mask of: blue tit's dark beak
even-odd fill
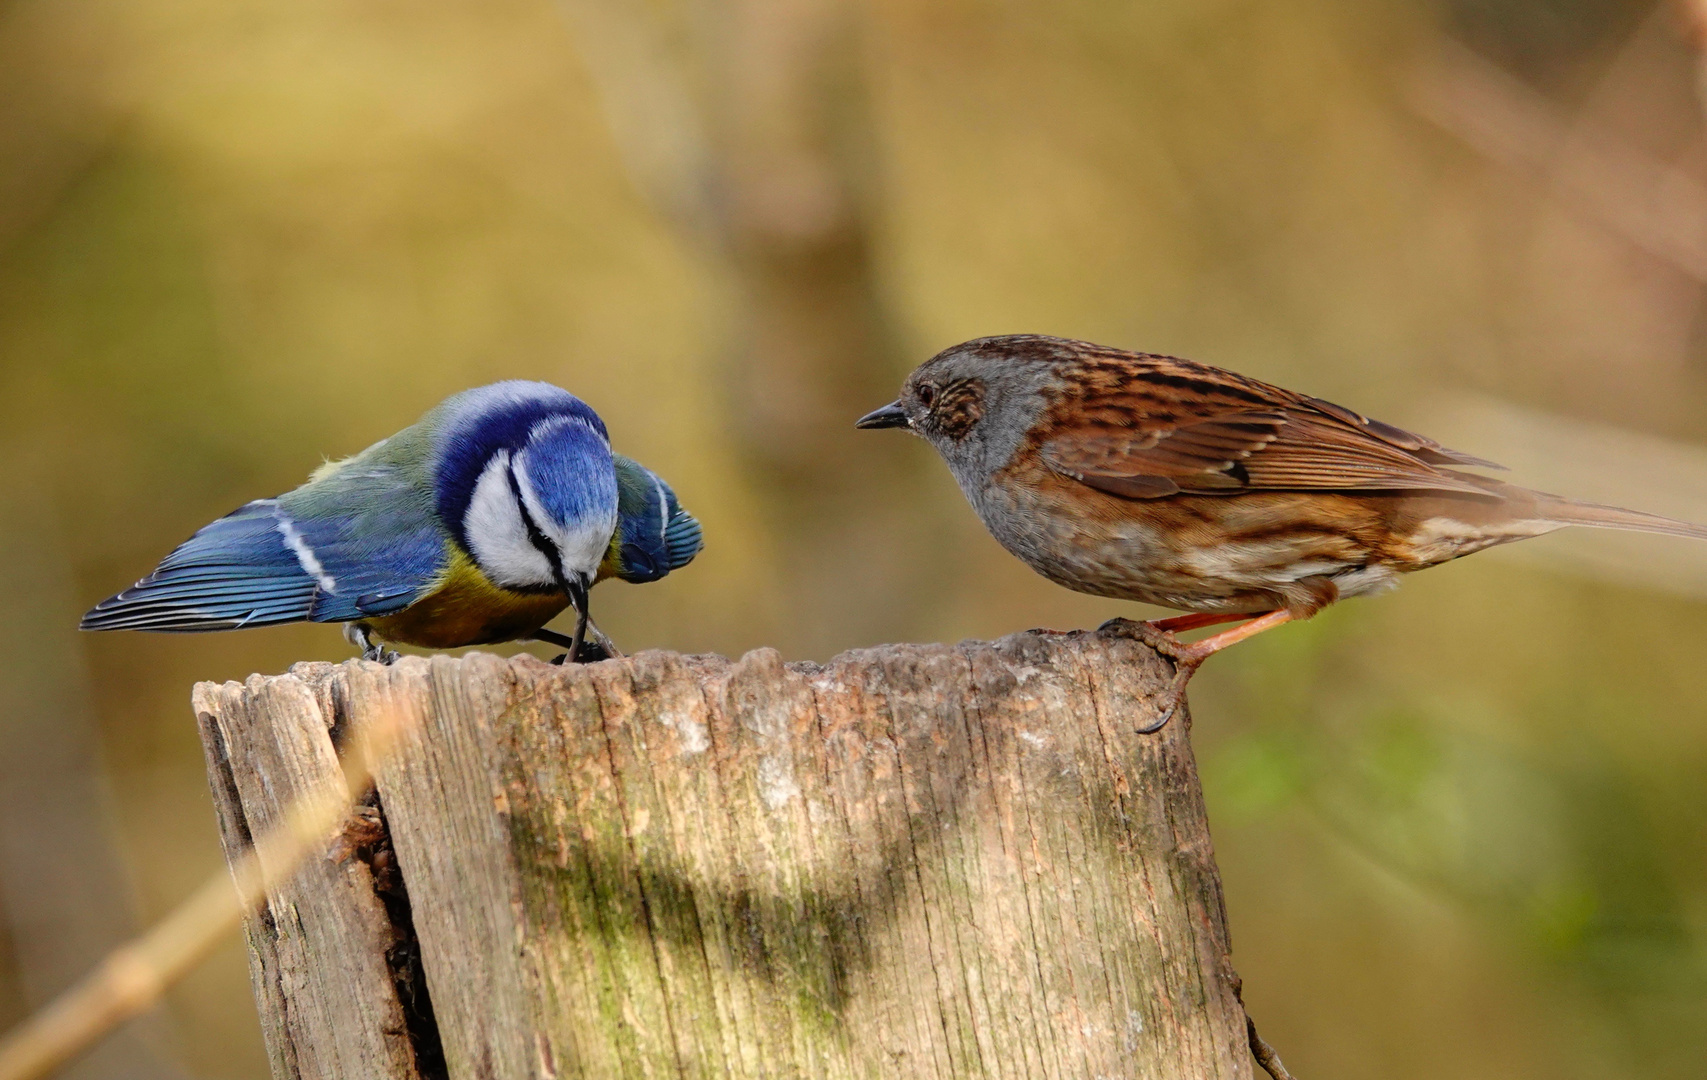
[[[906,428],[910,426],[908,418],[899,401],[897,401],[865,415],[856,422],[856,429]]]

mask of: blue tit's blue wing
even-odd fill
[[[253,502],[203,528],[166,558],[154,572],[119,594],[102,602],[84,616],[80,626],[87,630],[207,631],[273,624],[307,619],[318,584],[303,568],[278,528],[277,501],[268,499]]]
[[[678,506],[673,511],[665,531],[665,543],[671,571],[680,569],[689,563],[704,547],[703,532],[700,523],[684,509]]]
[[[653,582],[686,565],[703,547],[702,529],[696,519],[681,507],[673,490],[654,472],[630,458],[617,454],[612,456],[619,491],[617,543],[602,572],[612,574],[632,583]]]
[[[289,539],[317,578],[319,586],[307,617],[316,622],[349,621],[394,613],[410,605],[437,581],[449,559],[450,540],[434,512],[432,490],[411,463],[353,459],[318,475],[314,481],[279,499],[280,514],[289,521]]]
[[[133,587],[101,603],[83,618],[84,630],[212,631],[299,621],[345,621],[391,613],[409,605],[436,580],[447,558],[446,538],[431,510],[431,494],[408,489],[409,469],[370,459],[370,452],[327,469],[301,488],[277,499],[258,500],[203,528]]]

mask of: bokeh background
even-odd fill
[[[1509,464],[1532,485],[1707,521],[1707,155],[1699,10],[1627,0],[483,0],[0,0],[0,1022],[9,1026],[220,866],[189,686],[349,654],[335,627],[291,627],[212,636],[79,635],[79,613],[138,577],[200,524],[399,428],[451,391],[510,376],[569,386],[605,415],[619,448],[661,471],[705,524],[710,546],[693,566],[655,586],[602,586],[594,611],[621,645],[735,653],[767,643],[801,659],[886,640],[955,640],[1146,613],[1051,587],[995,547],[922,442],[850,427],[936,349],[985,333],[1049,332],[1204,359],[1323,396]],[[1219,656],[1194,685],[1195,731],[1248,1004],[1301,1077],[1695,1078],[1707,1071],[1707,549],[1664,538],[1560,535],[1468,559]],[[240,942],[234,940],[155,1010],[73,1071],[79,1077],[261,1078],[265,1070]]]

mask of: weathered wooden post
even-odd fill
[[[655,653],[575,668],[487,656],[299,666],[286,675],[197,688],[196,699],[227,851],[239,850],[297,792],[338,780],[334,747],[342,731],[395,708],[412,728],[368,803],[327,857],[309,865],[248,922],[253,981],[277,1078],[798,1077],[1251,1077],[1252,1068],[1209,836],[1184,715],[1156,735],[1136,736],[1171,668],[1142,644],[1115,635],[1026,633],[992,643],[886,647],[847,653],[826,665],[786,664],[771,649],[730,660]]]

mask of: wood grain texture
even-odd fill
[[[654,653],[575,668],[484,656],[408,658],[389,668],[361,662],[197,692],[205,727],[220,733],[237,779],[219,808],[227,827],[304,780],[306,759],[330,771],[331,740],[310,755],[275,749],[397,708],[414,726],[377,784],[421,951],[445,1061],[420,1075],[460,1078],[583,1077],[1041,1077],[1250,1078],[1252,1070],[1209,834],[1183,716],[1153,736],[1137,736],[1172,668],[1140,643],[1111,635],[1030,633],[990,643],[888,647],[847,653],[824,665],[786,664],[770,649],[733,660]],[[390,928],[374,926],[355,868],[329,859],[297,880],[290,933],[259,934],[256,986],[278,1076],[414,1077],[387,1053],[411,1045],[386,1027],[384,968],[355,954],[382,945]]]
[[[417,1080],[416,1058],[386,958],[397,937],[367,864],[355,857],[350,845],[330,836],[328,857],[311,860],[244,923],[255,993],[274,1076],[305,1080],[364,1077]],[[345,787],[330,735],[340,681],[331,664],[298,664],[284,677],[252,677],[244,684],[198,684],[194,699],[222,841],[229,862],[277,823],[292,799],[330,784]]]

